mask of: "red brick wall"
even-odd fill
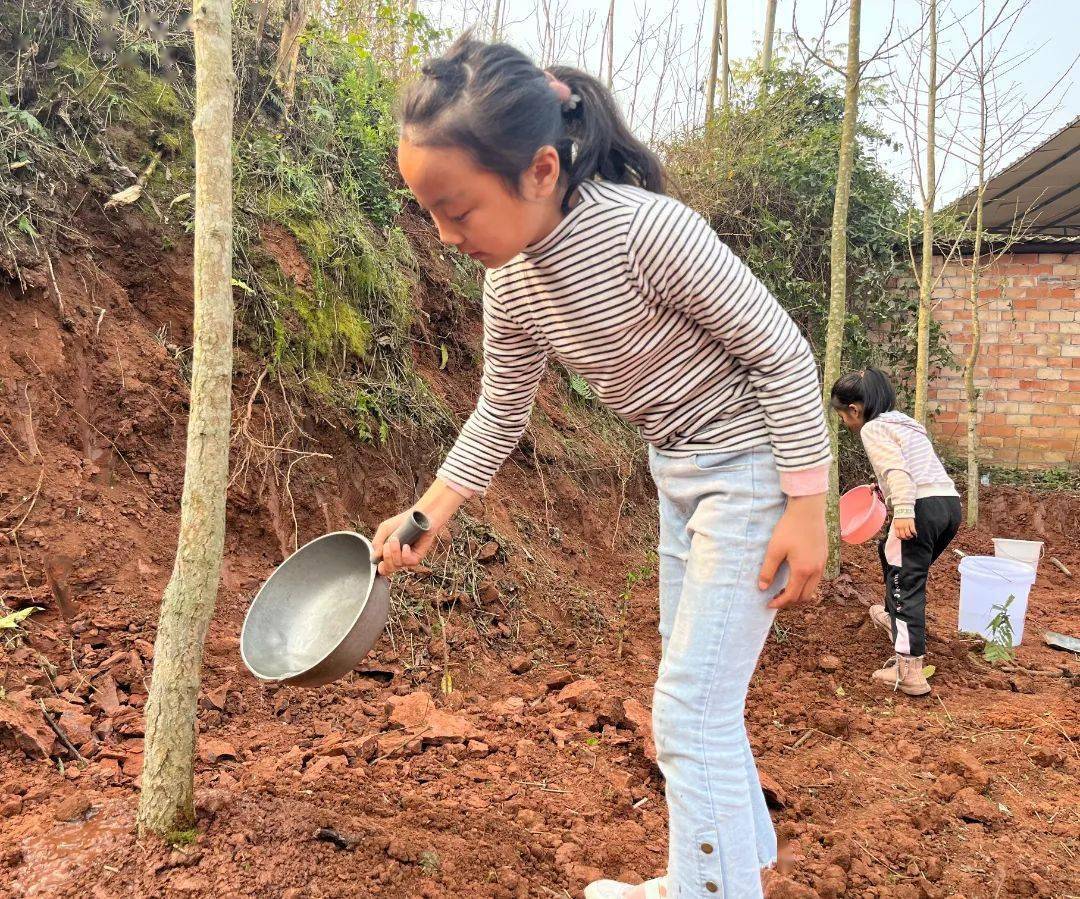
[[[976,387],[981,390],[979,433],[982,460],[996,464],[1033,468],[1080,462],[1080,253],[1007,254],[981,275],[979,293],[982,333],[980,355],[975,371]],[[959,264],[950,262],[934,295],[934,319],[939,323],[956,359],[956,367],[933,373],[930,388],[931,410],[935,412],[937,438],[963,451],[966,445],[967,408],[962,369],[971,344],[971,318],[968,299],[969,271]]]

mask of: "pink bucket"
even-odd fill
[[[854,488],[843,495],[839,502],[839,510],[841,538],[844,542],[851,544],[863,543],[875,536],[881,529],[887,518],[886,506],[877,487],[873,485],[865,485]]]

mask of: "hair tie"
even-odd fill
[[[580,96],[573,92],[569,85],[565,82],[561,80],[548,70],[544,70],[543,74],[545,75],[549,85],[565,110],[572,110],[576,108],[581,99]]]

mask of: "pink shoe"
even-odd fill
[[[931,692],[931,687],[923,673],[924,657],[903,656],[898,654],[893,657],[884,667],[874,672],[872,678],[910,696],[922,696]]]
[[[887,634],[891,642],[893,638],[891,619],[887,610],[883,603],[869,606],[869,617],[873,623]]]

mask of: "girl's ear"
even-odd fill
[[[548,199],[556,190],[562,173],[558,153],[553,146],[547,145],[537,150],[530,167],[522,173],[520,186],[522,195],[526,200],[537,201]]]

